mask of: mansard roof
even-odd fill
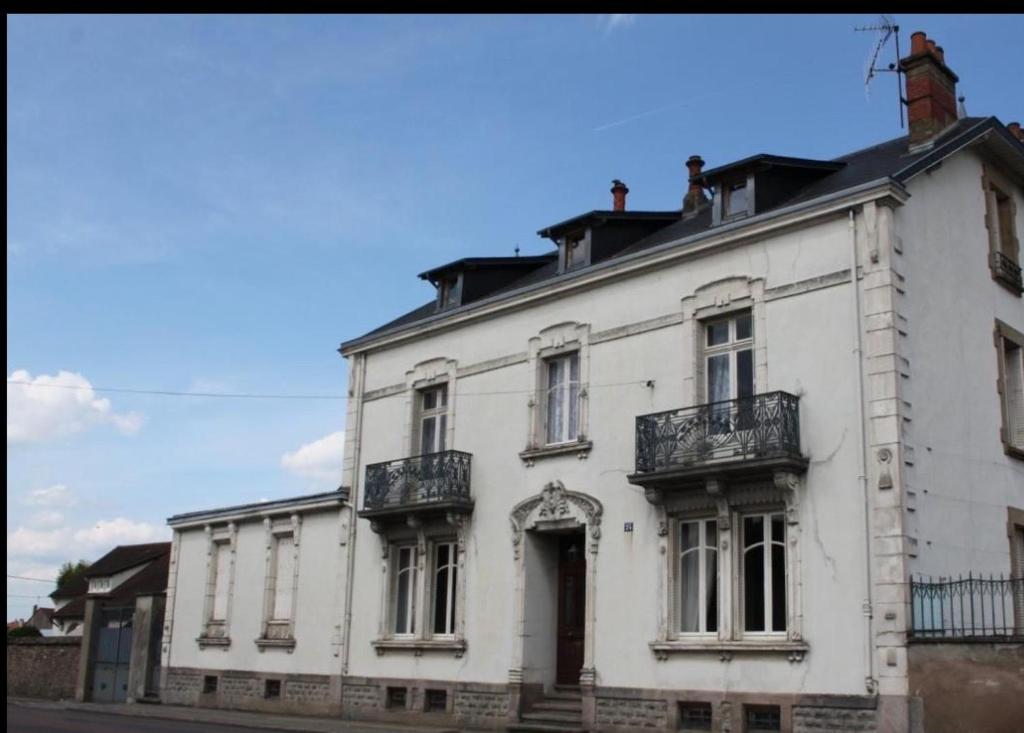
[[[873,182],[890,181],[900,185],[968,145],[980,142],[1002,158],[1019,177],[1024,181],[1024,145],[995,117],[966,117],[959,120],[925,149],[910,151],[909,136],[903,136],[826,161],[760,154],[701,173],[703,179],[714,178],[751,166],[765,166],[815,172],[802,187],[774,203],[755,218],[827,197],[836,196]],[[539,230],[539,235],[552,238],[568,230],[602,218],[626,221],[661,219],[666,225],[634,242],[599,264],[604,265],[659,246],[686,246],[713,228],[710,206],[690,217],[683,217],[682,212],[630,211],[592,211]],[[545,282],[560,282],[588,273],[590,266],[560,273],[552,252],[548,262],[470,303],[439,312],[434,297],[427,303],[361,336],[342,343],[340,351],[344,352],[381,336],[394,334],[469,311],[496,300],[513,297],[520,291],[532,289]],[[439,267],[420,276],[438,272]],[[729,226],[744,226],[742,221]]]

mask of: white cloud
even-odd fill
[[[636,14],[606,14],[599,16],[600,22],[603,27],[606,34],[609,34],[618,29],[632,26],[636,20]]]
[[[153,542],[168,539],[169,530],[165,527],[121,517],[108,520],[100,520],[90,527],[79,527],[63,526],[50,529],[38,529],[22,526],[7,534],[7,552],[9,557],[23,557],[76,559],[80,557],[93,560],[120,544],[135,544]]]
[[[344,452],[345,431],[338,431],[315,441],[303,445],[294,452],[285,453],[281,459],[281,466],[295,474],[335,488],[340,483]]]
[[[114,413],[109,399],[97,397],[89,381],[79,374],[61,370],[56,376],[40,375],[34,379],[27,370],[16,370],[7,378],[7,442],[39,442],[73,434],[97,425],[110,424],[124,434],[132,434],[142,426],[143,418],[139,413]]]
[[[61,512],[55,511],[43,511],[33,514],[30,518],[30,523],[38,527],[58,527],[64,523],[64,516]]]
[[[44,507],[56,507],[67,508],[73,506],[77,503],[77,499],[66,485],[61,484],[57,484],[52,486],[35,489],[29,492],[23,501],[28,505]]]

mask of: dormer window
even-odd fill
[[[456,275],[442,279],[438,283],[438,308],[442,310],[459,305],[461,300],[461,275]]]
[[[723,218],[727,219],[736,217],[745,216],[748,212],[748,192],[746,179],[741,181],[735,181],[731,183],[723,184],[722,188],[723,204]]]
[[[562,271],[565,272],[582,267],[588,264],[589,256],[589,244],[586,230],[582,230],[566,235],[563,241],[563,264]]]

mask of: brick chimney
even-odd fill
[[[1020,141],[1024,144],[1024,130],[1022,130],[1019,122],[1013,121],[1015,122],[1010,122],[1007,126],[1008,130]]]
[[[702,168],[706,162],[698,155],[692,155],[686,162],[688,173],[689,188],[683,200],[682,212],[684,216],[693,214],[700,210],[707,202],[701,180]]]
[[[629,191],[628,187],[620,180],[614,178],[612,187],[610,190],[613,195],[613,211],[625,211],[626,207],[626,196]]]
[[[958,119],[956,104],[956,85],[958,78],[945,63],[943,50],[921,30],[912,34],[910,55],[900,60],[900,68],[906,76],[906,94],[911,148],[922,146],[931,142]]]

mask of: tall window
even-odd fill
[[[419,392],[419,410],[420,454],[426,454],[440,452],[446,450],[448,387],[444,385],[424,389]]]
[[[999,369],[1002,394],[1001,407],[1003,421],[1002,432],[1004,446],[1009,454],[1024,458],[1024,335],[1001,322],[997,322],[997,342],[999,350]]]
[[[579,438],[579,353],[575,352],[569,355],[554,357],[545,360],[544,365],[546,380],[546,442],[550,444],[574,441]]]
[[[707,400],[711,405],[708,416],[708,432],[718,435],[749,428],[753,405],[750,399],[754,393],[752,317],[749,310],[740,314],[706,322],[704,335],[705,387]],[[731,400],[740,400],[734,406]]]
[[[456,589],[457,579],[456,546],[451,542],[442,542],[434,545],[434,565],[433,588],[434,597],[433,610],[433,634],[438,635],[451,635],[455,633],[455,620],[457,597]]]
[[[274,576],[274,591],[271,617],[271,621],[285,621],[290,620],[292,612],[295,574],[294,539],[292,534],[278,536],[275,541]]]
[[[1008,192],[1013,189],[1008,185],[1003,185],[1004,179],[994,170],[987,168],[984,178],[985,182],[986,224],[988,229],[990,256],[990,268],[994,279],[1016,295],[1020,296],[1024,291],[1024,280],[1021,273],[1020,247],[1016,229],[1016,203]]]
[[[415,545],[407,545],[396,548],[396,554],[393,615],[394,623],[393,631],[397,635],[413,635],[415,631],[416,601],[416,571],[417,551]]]
[[[786,605],[786,573],[785,522],[783,513],[745,515],[742,520],[742,559],[741,563],[744,622],[743,627],[746,632],[785,632],[787,612]]]
[[[211,608],[211,621],[225,621],[227,617],[230,572],[231,548],[229,542],[217,542],[214,547],[215,553],[213,571],[214,575],[213,584],[213,602]]]
[[[718,628],[718,612],[719,580],[717,547],[718,533],[716,520],[680,521],[679,528],[679,551],[677,595],[678,630],[682,633],[715,632]]]

